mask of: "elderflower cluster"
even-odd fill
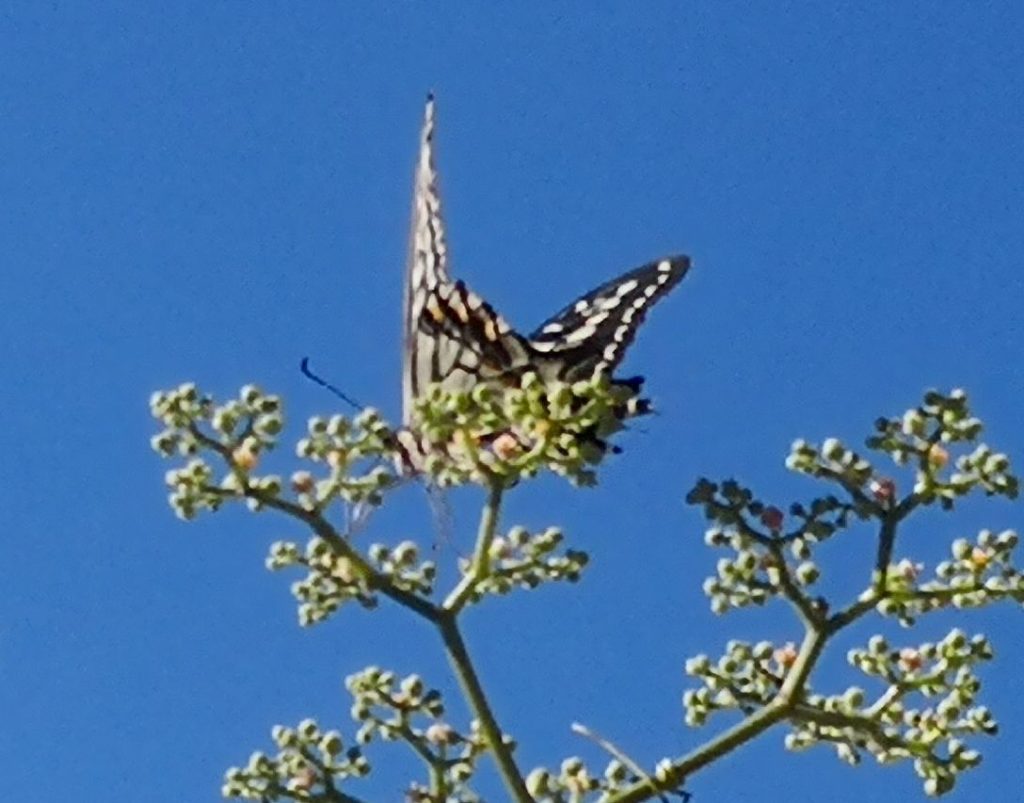
[[[392,456],[393,435],[374,410],[363,411],[352,421],[342,416],[311,419],[308,436],[299,442],[297,449],[299,456],[327,466],[327,476],[318,480],[308,471],[296,471],[288,484],[278,475],[256,473],[262,460],[275,447],[284,423],[281,401],[251,385],[242,388],[238,397],[217,405],[211,396],[199,392],[194,384],[185,384],[173,390],[154,394],[151,400],[151,411],[164,427],[152,440],[152,447],[166,459],[177,454],[189,458],[185,466],[170,470],[166,476],[171,506],[180,517],[190,520],[203,510],[216,510],[227,500],[243,498],[252,510],[261,510],[273,500],[292,501],[304,510],[322,512],[333,500],[353,505],[380,505],[383,491],[395,484],[396,476],[385,464]]]
[[[294,728],[275,726],[272,731],[272,737],[279,751],[274,755],[254,751],[245,767],[232,767],[226,773],[222,791],[224,797],[265,801],[330,799],[325,796],[341,781],[363,777],[370,773],[370,765],[358,747],[345,747],[341,734],[336,731],[322,731],[315,719],[305,719]]]
[[[352,718],[361,724],[355,737],[363,746],[377,739],[387,742],[403,741],[411,746],[422,757],[428,757],[430,765],[443,773],[452,800],[478,800],[469,785],[481,756],[487,752],[486,740],[475,720],[467,733],[462,733],[444,719],[445,709],[440,692],[427,686],[417,674],[399,679],[395,673],[375,667],[369,667],[346,678],[346,686],[353,697]],[[426,786],[414,783],[406,793],[410,800],[434,801]]]
[[[516,588],[534,588],[546,582],[564,581],[577,582],[590,558],[584,551],[569,549],[560,554],[555,554],[564,539],[562,531],[552,526],[541,532],[532,534],[523,527],[514,527],[504,536],[498,536],[490,543],[487,555],[487,570],[480,577],[473,577],[467,600],[474,603],[489,594],[506,594]],[[475,568],[472,561],[462,560],[459,567],[465,577],[471,575]]]
[[[596,480],[593,468],[611,448],[606,439],[623,428],[623,420],[644,406],[631,387],[600,376],[571,384],[542,382],[535,374],[525,374],[519,386],[499,391],[488,385],[478,385],[468,392],[447,392],[435,386],[416,402],[416,418],[409,451],[420,469],[442,486],[476,483],[514,485],[520,478],[533,476],[545,469],[565,477],[576,485],[592,485]]]
[[[884,765],[906,760],[912,761],[917,775],[922,779],[926,793],[933,796],[951,791],[960,772],[979,765],[982,756],[963,742],[965,736],[996,733],[997,725],[986,707],[974,703],[982,684],[972,670],[975,664],[992,659],[992,648],[984,636],[967,637],[960,629],[953,629],[942,641],[894,650],[882,636],[873,637],[865,648],[851,650],[847,658],[853,667],[885,683],[885,689],[870,703],[864,691],[854,686],[839,696],[807,695],[805,704],[798,709],[793,732],[787,738],[787,747],[798,751],[819,743],[833,743],[840,758],[854,765],[865,752]]]
[[[950,547],[951,557],[936,566],[933,580],[920,581],[924,567],[905,559],[890,566],[886,578],[886,594],[876,605],[880,614],[896,617],[905,627],[913,624],[919,615],[951,607],[959,609],[976,608],[1007,598],[1024,604],[1024,574],[1013,564],[1014,552],[1020,538],[1012,529],[997,533],[983,529],[973,542],[963,538],[955,540]],[[863,598],[875,596],[878,592],[869,590]]]

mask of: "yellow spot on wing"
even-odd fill
[[[431,297],[426,304],[427,311],[437,323],[443,323],[445,319],[444,313],[440,308],[435,298]]]

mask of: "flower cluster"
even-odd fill
[[[787,746],[797,751],[825,741],[835,745],[839,758],[856,765],[865,751],[883,765],[911,759],[928,795],[936,796],[952,790],[959,772],[979,765],[981,754],[963,744],[963,737],[976,734],[994,734],[998,727],[986,707],[974,704],[981,685],[973,670],[975,664],[992,658],[991,646],[983,636],[968,637],[956,628],[938,643],[927,643],[913,648],[893,649],[880,635],[872,638],[865,649],[852,649],[847,657],[852,665],[868,675],[885,681],[885,691],[869,704],[864,691],[855,686],[836,696],[809,695],[795,710],[794,730],[787,738]],[[926,699],[936,701],[925,706]]]
[[[918,583],[924,567],[905,559],[890,566],[887,576],[885,596],[877,603],[878,613],[898,618],[902,625],[909,626],[922,614],[950,607],[961,609],[979,607],[1004,599],[1011,599],[1024,604],[1024,574],[1013,565],[1013,552],[1020,538],[1011,529],[996,533],[983,529],[974,542],[960,538],[951,544],[951,558],[938,564],[934,579]]]
[[[720,484],[701,479],[686,500],[701,507],[711,524],[705,539],[709,546],[731,549],[732,556],[721,559],[704,587],[716,612],[765,603],[780,596],[795,606],[805,626],[808,648],[802,662],[795,646],[732,641],[717,662],[701,654],[687,662],[685,671],[702,682],[683,694],[686,723],[699,727],[716,711],[737,710],[750,716],[766,710],[793,725],[786,744],[795,751],[822,742],[834,744],[840,758],[855,764],[865,752],[884,764],[911,759],[928,795],[940,795],[952,789],[959,772],[979,764],[980,753],[963,745],[964,736],[995,732],[995,723],[985,707],[974,704],[980,686],[973,665],[992,657],[985,637],[968,638],[956,629],[939,643],[893,651],[878,635],[848,657],[854,666],[888,685],[872,703],[856,685],[834,696],[812,693],[808,679],[819,649],[838,632],[873,611],[909,626],[924,613],[946,608],[969,609],[1007,599],[1024,603],[1024,574],[1012,565],[1017,533],[982,531],[974,541],[959,539],[951,544],[951,558],[940,563],[926,580],[924,566],[907,558],[894,560],[898,524],[916,508],[935,503],[946,509],[971,490],[1014,498],[1019,487],[1006,456],[976,442],[982,424],[972,416],[962,390],[945,395],[930,391],[919,406],[894,419],[879,419],[867,447],[890,455],[897,466],[909,465],[915,473],[911,492],[900,498],[896,480],[880,473],[870,461],[832,437],[818,445],[796,440],[786,462],[789,469],[837,485],[844,499],[831,495],[789,508],[790,527],[782,511],[757,500],[750,490],[731,480]],[[858,521],[873,521],[877,529],[874,572],[862,595],[837,611],[827,601],[809,596],[809,588],[821,577],[812,555],[814,547]],[[957,443],[965,452],[953,459],[946,447]]]
[[[332,500],[340,500],[352,505],[379,505],[382,500],[382,492],[396,483],[397,477],[387,466],[393,459],[394,433],[373,408],[367,408],[351,420],[339,414],[329,418],[313,417],[307,424],[308,435],[297,443],[296,452],[298,456],[328,466],[328,477],[316,481],[308,471],[298,471],[291,476],[291,485],[301,505],[310,510],[323,510]],[[361,472],[357,469],[369,461],[373,464],[368,470]]]
[[[586,801],[598,801],[636,782],[641,779],[620,760],[612,759],[601,774],[593,774],[579,757],[569,757],[562,762],[557,772],[543,768],[534,769],[526,778],[527,789],[537,803],[582,803]]]
[[[702,478],[688,495],[687,502],[701,507],[712,525],[705,533],[705,542],[711,547],[731,549],[734,555],[718,561],[716,575],[705,580],[704,590],[711,600],[711,609],[717,613],[752,605],[761,605],[777,594],[792,596],[819,581],[820,569],[811,559],[811,548],[849,526],[851,516],[855,511],[854,504],[842,502],[834,496],[817,498],[807,505],[796,503],[789,508],[793,526],[788,532],[783,532],[785,517],[781,510],[756,499],[751,491],[732,480],[717,484]]]
[[[271,735],[279,751],[273,756],[260,752],[253,753],[245,767],[232,767],[227,771],[222,789],[223,797],[268,801],[288,800],[307,801],[343,799],[337,796],[338,782],[368,775],[371,767],[358,746],[354,746],[346,749],[341,734],[336,731],[323,732],[315,720],[307,718],[294,728],[275,726]]]
[[[356,735],[357,742],[365,745],[377,739],[384,741],[403,741],[409,744],[427,765],[432,777],[431,787],[415,784],[408,790],[407,799],[424,803],[470,802],[479,800],[469,785],[481,756],[489,749],[476,721],[472,723],[468,733],[461,733],[443,719],[445,711],[441,695],[437,690],[428,688],[418,675],[410,675],[400,679],[392,672],[370,667],[346,678],[346,686],[353,696],[352,718],[361,724]],[[438,789],[444,789],[447,797],[437,797]]]
[[[421,469],[442,487],[467,483],[514,485],[522,477],[532,477],[545,468],[579,485],[591,485],[596,481],[592,466],[599,462],[609,448],[606,439],[623,427],[623,419],[629,415],[636,393],[628,386],[614,383],[602,376],[572,384],[543,382],[534,374],[525,374],[519,386],[500,391],[480,383],[468,392],[446,392],[435,386],[416,402],[415,449],[422,457]]]
[[[912,464],[915,469],[914,492],[921,501],[928,504],[938,501],[944,509],[951,509],[956,499],[980,487],[987,495],[1001,495],[1016,499],[1020,483],[1010,472],[1010,464],[1007,455],[993,451],[982,443],[971,452],[957,457],[954,463],[956,470],[947,476],[945,470],[951,459],[945,445],[975,442],[983,430],[982,422],[971,414],[964,390],[956,389],[947,394],[931,391],[925,394],[922,404],[898,418],[880,418],[875,423],[876,434],[866,440],[869,448],[889,454],[898,465]]]
[[[563,554],[554,554],[564,537],[560,529],[551,527],[533,535],[523,527],[513,527],[506,536],[495,537],[488,546],[486,572],[472,579],[467,601],[474,602],[489,594],[507,594],[515,588],[534,588],[545,582],[558,581],[577,582],[590,557],[584,552],[568,548]],[[469,576],[475,569],[472,561],[464,560],[459,563],[464,576]]]
[[[216,406],[211,397],[200,393],[194,384],[188,383],[170,391],[154,393],[150,401],[151,412],[165,428],[151,439],[152,447],[164,457],[179,455],[190,458],[185,466],[168,472],[165,480],[170,490],[170,504],[180,518],[190,519],[205,509],[216,510],[236,483],[237,473],[245,473],[255,466],[261,454],[273,448],[284,423],[279,397],[265,394],[253,385],[243,387],[238,398]],[[215,452],[235,468],[224,477],[221,487],[217,487],[214,468],[199,454],[206,451]],[[279,489],[279,480],[270,478],[256,485],[271,494]]]
[[[273,544],[266,562],[268,569],[275,570],[300,565],[309,569],[306,577],[294,583],[291,588],[293,594],[299,602],[298,616],[301,626],[309,626],[325,620],[347,601],[354,600],[368,608],[374,607],[378,601],[369,584],[366,571],[362,563],[351,556],[339,553],[328,540],[318,537],[312,537],[304,551],[294,542],[280,541]]]
[[[264,508],[270,499],[291,499],[304,510],[320,512],[333,500],[355,505],[380,504],[382,492],[395,483],[395,475],[380,462],[391,458],[393,435],[374,410],[365,410],[352,422],[342,416],[309,421],[309,435],[298,443],[298,456],[327,465],[329,475],[317,481],[308,470],[293,473],[288,496],[282,477],[272,474],[259,476],[256,471],[263,456],[275,447],[284,423],[281,403],[277,396],[268,395],[251,385],[242,388],[238,397],[219,405],[189,383],[176,389],[154,394],[151,400],[151,412],[165,427],[152,440],[153,448],[165,458],[178,454],[190,458],[185,466],[169,471],[166,480],[170,490],[170,505],[181,518],[190,519],[204,509],[215,510],[227,499],[243,497],[254,511]],[[208,458],[216,457],[223,467],[215,469]]]
[[[700,688],[687,690],[682,697],[686,723],[694,728],[703,725],[712,713],[725,710],[738,710],[748,713],[769,703],[776,695],[788,670],[797,655],[791,644],[779,648],[767,641],[754,644],[734,639],[728,643],[724,654],[714,663],[707,655],[699,655],[689,659],[684,667],[687,675],[697,678],[703,683]]]

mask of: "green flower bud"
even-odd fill
[[[275,743],[280,749],[284,749],[296,746],[298,743],[297,733],[292,729],[279,725],[275,725],[272,730],[272,738]]]
[[[768,641],[760,641],[753,647],[752,654],[753,658],[758,661],[765,661],[770,660],[774,652],[774,647],[772,643]]]
[[[894,616],[899,610],[899,605],[896,601],[887,598],[880,601],[876,606],[876,610],[883,616]]]
[[[829,460],[838,461],[845,457],[847,453],[840,442],[834,438],[828,438],[822,443],[821,454]]]
[[[796,578],[799,583],[803,585],[811,585],[819,579],[820,573],[819,569],[813,562],[805,561],[796,569]]]
[[[700,654],[687,660],[685,664],[685,671],[687,675],[694,676],[701,676],[707,673],[710,668],[710,660],[708,656],[704,654]]]
[[[418,546],[414,542],[406,540],[395,547],[392,556],[393,561],[398,565],[405,566],[413,564],[418,559]]]
[[[340,732],[332,730],[322,736],[319,745],[319,749],[326,755],[332,757],[339,755],[343,748],[343,742]]]
[[[550,784],[551,782],[551,777],[547,770],[538,767],[530,772],[525,781],[528,792],[534,797],[538,797],[552,791]]]
[[[417,675],[413,674],[408,676],[401,681],[400,687],[403,692],[410,697],[418,698],[423,694],[424,688],[424,684],[421,678]]]
[[[967,643],[967,637],[965,633],[957,627],[948,634],[944,640],[944,644],[950,649],[959,651],[965,647]]]

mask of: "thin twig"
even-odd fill
[[[462,610],[468,601],[475,585],[487,576],[490,570],[490,548],[495,536],[500,513],[503,490],[499,484],[495,483],[490,487],[488,499],[483,509],[479,526],[477,540],[471,560],[464,576],[444,601],[441,608],[454,614]]]
[[[653,792],[657,795],[659,800],[665,801],[666,799],[652,777],[638,764],[620,749],[616,745],[580,723],[572,723],[571,728],[574,732],[589,738],[633,772],[635,776],[648,783]]]

